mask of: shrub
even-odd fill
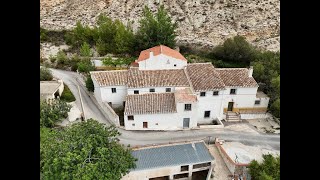
[[[235,36],[235,37],[227,39],[223,44],[218,46],[214,48],[212,54],[210,55],[217,59],[222,59],[220,60],[235,62],[248,64],[255,59],[257,55],[256,49],[250,44],[249,44],[243,36]]]
[[[70,90],[66,84],[64,84],[64,90],[62,94],[60,99],[67,102],[72,102],[76,100],[76,99],[73,94]]]
[[[48,68],[44,67],[40,67],[40,81],[51,81],[53,78],[53,76],[51,72]]]
[[[93,64],[90,59],[85,59],[81,60],[80,62],[78,62],[77,66],[78,64],[78,71],[81,73],[90,73],[88,72],[93,71],[95,70],[95,66]]]
[[[86,83],[86,87],[88,91],[93,92],[94,92],[94,85],[92,79],[90,75],[87,75],[85,83]]]

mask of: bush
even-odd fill
[[[53,78],[52,72],[47,68],[45,67],[40,67],[40,81],[51,81]]]
[[[81,60],[77,65],[78,65],[78,71],[81,73],[90,73],[88,72],[93,71],[95,70],[95,66],[93,64],[90,59],[85,59]]]
[[[280,156],[275,157],[270,154],[264,154],[263,157],[263,162],[261,163],[259,163],[255,160],[251,161],[250,165],[249,166],[249,172],[253,180],[280,180]]]
[[[92,79],[90,75],[87,75],[86,80],[85,84],[86,82],[86,87],[88,91],[93,92],[94,92],[94,85]]]
[[[65,65],[67,60],[68,60],[68,58],[66,54],[62,51],[58,51],[57,56],[56,54],[57,64],[61,65]]]
[[[275,100],[271,105],[270,109],[273,115],[279,118],[280,118],[280,98],[279,98]]]
[[[212,53],[211,56],[216,59],[220,59],[224,61],[226,61],[238,63],[243,63],[249,65],[249,63],[255,59],[257,55],[257,52],[255,48],[250,44],[249,44],[243,36],[235,36],[235,37],[227,39],[223,44],[218,46],[214,48]]]
[[[90,47],[88,43],[84,42],[81,47],[80,51],[80,55],[86,57],[91,57],[92,55],[92,53]]]
[[[70,90],[66,84],[64,84],[64,90],[62,94],[60,99],[67,102],[72,102],[76,100],[76,99],[73,94]]]
[[[68,114],[67,114],[70,110],[71,106],[67,104],[66,103],[66,102],[54,99],[47,101],[45,100],[41,100],[40,103],[40,127],[50,127],[48,128],[54,127],[55,123],[60,122],[63,118],[67,118]]]

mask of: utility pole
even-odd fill
[[[81,117],[82,118],[85,120],[86,120],[85,116],[83,103],[81,94],[80,89],[78,84],[77,86],[78,90],[80,99],[81,105],[82,110]]]

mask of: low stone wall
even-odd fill
[[[272,115],[268,113],[263,113],[249,114],[245,114],[241,113],[240,115],[241,119],[259,119],[272,117]]]
[[[219,129],[224,128],[224,126],[222,122],[218,119],[217,118],[218,125],[199,125],[199,128],[202,129]]]
[[[216,138],[215,143],[215,144],[218,149],[218,150],[226,165],[232,174],[234,174],[236,170],[236,169],[246,166],[248,166],[248,164],[235,163],[226,152],[220,144],[218,138]]]

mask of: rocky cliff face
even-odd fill
[[[132,21],[134,30],[138,27],[138,22],[142,14],[142,10],[145,4],[153,11],[156,11],[158,5],[163,4],[171,15],[174,21],[178,21],[178,35],[177,40],[178,44],[185,44],[190,45],[195,48],[204,48],[213,47],[219,44],[228,38],[237,35],[243,35],[251,42],[259,47],[270,50],[275,51],[279,50],[280,46],[280,0],[40,0],[41,26],[47,29],[69,29],[75,26],[77,20],[80,20],[83,24],[93,25],[97,16],[101,13],[105,13],[110,17],[114,19],[118,18],[124,22]]]

